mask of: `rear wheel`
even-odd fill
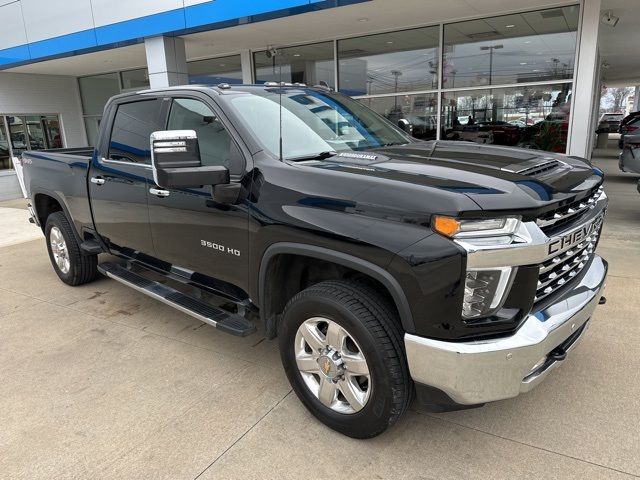
[[[83,255],[71,225],[63,212],[53,212],[47,219],[45,227],[45,235],[50,259],[56,273],[61,280],[69,285],[76,286],[92,281],[97,276],[97,255]]]
[[[308,288],[291,299],[285,309],[279,329],[279,338],[282,361],[291,385],[302,402],[317,418],[330,427],[346,435],[357,438],[369,438],[380,434],[396,421],[406,409],[411,398],[412,386],[403,349],[402,333],[395,310],[374,290],[354,282],[340,280],[323,282]]]

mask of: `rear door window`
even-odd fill
[[[164,122],[161,115],[162,103],[161,99],[152,99],[118,105],[113,125],[109,147],[108,158],[112,160],[144,164],[151,164],[150,135],[155,131],[164,130]]]

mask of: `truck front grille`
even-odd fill
[[[540,271],[535,300],[536,302],[550,295],[564,286],[580,273],[592,257],[597,245],[602,226],[603,214],[595,220],[596,225],[591,233],[578,243],[567,250],[549,258],[540,265]]]
[[[561,227],[565,226],[570,223],[579,219],[584,214],[594,208],[597,200],[603,192],[603,186],[596,189],[588,196],[580,200],[571,203],[554,211],[545,214],[536,220],[537,225],[546,233],[557,230]]]

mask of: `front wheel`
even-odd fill
[[[370,438],[382,433],[402,415],[411,400],[412,388],[402,341],[402,333],[395,310],[373,289],[355,282],[339,280],[319,283],[299,293],[287,303],[279,329],[279,340],[282,361],[289,380],[296,394],[313,415],[331,428],[354,438]]]
[[[63,212],[58,211],[51,214],[47,219],[45,227],[45,235],[49,255],[53,268],[60,279],[68,285],[75,286],[90,282],[97,276],[97,255],[86,255],[82,253],[72,227]]]

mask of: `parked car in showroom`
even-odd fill
[[[619,156],[619,169],[624,172],[633,173],[640,173],[640,133],[633,135],[625,135],[622,151]]]
[[[606,113],[601,115],[596,133],[615,133],[617,132],[624,117],[624,113]]]
[[[585,159],[545,152],[463,142],[419,141],[355,100],[325,88],[277,83],[258,85],[187,86],[123,93],[107,102],[96,147],[23,152],[21,161],[32,221],[43,229],[52,267],[62,282],[72,286],[88,283],[100,273],[231,335],[251,335],[260,327],[268,338],[277,338],[283,367],[295,393],[312,414],[331,428],[353,437],[369,439],[393,425],[416,397],[418,408],[437,412],[475,407],[530,391],[562,363],[586,331],[596,306],[602,301],[608,266],[596,251],[608,201],[601,171]]]
[[[625,135],[635,135],[640,133],[640,111],[634,112],[625,117],[622,121],[619,128],[620,138],[618,142],[618,146],[621,150],[623,147],[624,139]]]

